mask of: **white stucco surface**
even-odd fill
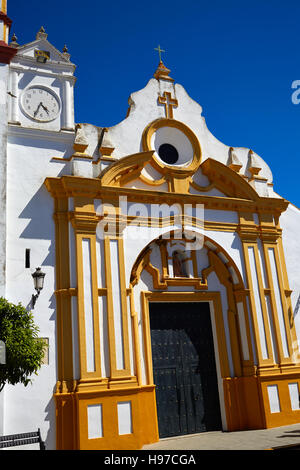
[[[53,199],[44,186],[45,175],[58,176],[61,171],[61,165],[51,160],[54,156],[61,157],[71,152],[74,137],[70,134],[56,135],[46,133],[39,135],[31,131],[27,133],[21,129],[19,137],[16,130],[12,128],[8,138],[7,193],[7,208],[6,285],[6,297],[8,301],[15,303],[21,302],[27,309],[32,309],[31,298],[34,293],[32,274],[39,265],[46,274],[44,286],[33,311],[35,323],[39,328],[39,336],[49,338],[49,365],[43,365],[37,376],[33,376],[33,384],[26,387],[20,384],[13,386],[5,385],[5,419],[3,432],[7,434],[33,431],[39,428],[48,448],[55,448],[55,408],[53,393],[57,379],[56,368],[56,348],[55,275],[55,229],[53,217]],[[25,249],[30,249],[30,268],[25,268]]]
[[[299,227],[300,227],[300,210],[292,204],[289,204],[287,211],[282,214],[280,220],[280,224],[283,230],[282,235],[283,245],[288,276],[290,287],[292,291],[291,298],[298,341],[300,347],[300,276],[299,274],[300,258]]]
[[[27,87],[37,84],[50,87],[60,96],[61,114],[49,124],[33,122],[12,102],[9,107],[9,117],[13,122],[8,127],[8,143],[6,147],[6,125],[0,124],[0,182],[0,254],[6,252],[6,297],[10,302],[20,303],[32,310],[31,297],[34,292],[32,274],[39,265],[46,274],[44,286],[33,311],[41,336],[49,339],[49,364],[44,365],[29,387],[7,385],[0,395],[0,433],[11,434],[41,429],[47,448],[55,449],[55,407],[53,394],[57,380],[56,309],[55,240],[54,201],[44,184],[45,178],[69,175],[88,178],[97,177],[111,162],[104,161],[96,164],[102,148],[112,149],[112,162],[142,151],[142,136],[145,128],[154,120],[165,117],[165,107],[156,100],[163,91],[170,92],[179,104],[173,109],[174,119],[189,127],[199,141],[203,161],[211,157],[227,166],[233,149],[218,140],[207,128],[201,106],[192,99],[181,85],[152,78],[143,89],[131,94],[129,101],[130,108],[128,117],[118,124],[107,129],[89,124],[80,124],[81,142],[86,142],[86,159],[79,155],[71,160],[76,131],[66,131],[74,127],[73,87],[75,82],[73,75],[75,66],[46,40],[28,44],[20,49],[11,66],[10,84],[19,98]],[[122,216],[142,217],[140,222],[128,224],[123,233],[126,289],[130,288],[130,278],[134,264],[142,251],[151,243],[151,264],[161,272],[160,250],[155,243],[156,239],[182,227],[181,221],[166,223],[166,217],[180,215],[180,200],[170,208],[159,204],[141,204],[137,198],[135,202],[125,202],[121,204]],[[234,284],[238,284],[238,273],[248,288],[240,236],[231,229],[216,230],[213,223],[218,222],[234,226],[239,223],[238,213],[233,210],[207,209],[191,207],[189,214],[204,222],[211,222],[213,227],[205,232],[205,245],[198,246],[196,256],[199,272],[209,266],[207,247],[215,251],[218,244],[224,252],[217,254],[224,264],[233,261],[230,271]],[[92,292],[91,242],[88,237],[83,240],[84,317],[86,326],[85,337],[87,348],[87,371],[95,371],[95,343],[90,338],[99,326],[101,367],[103,377],[110,377],[107,299],[105,295],[98,295],[99,325],[94,325],[94,308]],[[283,231],[283,243],[292,297],[295,325],[300,340],[300,249],[299,240],[300,210],[291,204],[279,220]],[[124,369],[122,298],[124,291],[120,283],[120,255],[117,240],[111,240],[109,246],[111,259],[116,353],[117,369]],[[234,158],[242,164],[240,174],[249,176],[249,165],[259,165],[262,179],[251,183],[261,196],[278,197],[272,190],[272,173],[268,164],[248,148],[234,148]],[[133,289],[140,344],[142,385],[147,385],[146,362],[141,292],[154,290],[152,276],[144,270]],[[178,128],[160,128],[152,142],[157,153],[161,143],[172,143],[179,152],[178,166],[188,164],[193,157],[192,145]],[[208,277],[208,292],[220,292],[230,375],[235,376],[230,340],[227,292],[213,271]],[[77,296],[71,298],[74,379],[80,379],[78,335],[78,313]],[[99,223],[96,240],[97,280],[99,289],[106,288],[103,228]],[[211,313],[223,428],[227,427],[216,330],[216,316],[211,302]],[[100,437],[103,433],[101,404],[87,408],[90,438]],[[118,410],[120,434],[132,433],[131,403],[119,401]],[[69,222],[70,270],[70,287],[77,288],[76,258],[76,246],[73,227]],[[132,374],[136,373],[133,331],[128,292],[126,291],[130,368]],[[242,327],[242,348],[245,360],[250,356],[245,323],[249,316],[249,299],[246,310],[242,303],[238,304],[238,312]],[[250,258],[253,278],[256,288],[254,295],[260,316],[259,323],[263,352],[267,356],[262,313],[259,309],[259,290],[254,255]],[[32,70],[34,48],[38,45],[51,50],[53,62]],[[8,70],[0,66],[0,117],[6,114],[6,102],[3,97]],[[212,184],[200,169],[191,177],[198,186],[208,186]],[[151,180],[160,180],[161,173],[147,164],[142,175]],[[192,227],[186,223],[186,233],[194,231],[204,243],[203,226]],[[132,188],[154,190],[142,181],[132,181],[125,186]],[[168,286],[168,291],[195,291],[194,285]],[[226,195],[214,187],[207,191],[202,191],[204,195],[222,198]],[[25,249],[30,249],[30,268],[25,268]],[[74,211],[74,194],[69,194],[69,211]],[[168,183],[155,187],[155,192],[168,191]],[[101,214],[101,199],[94,202],[96,214]],[[4,290],[3,273],[0,266],[0,295]],[[259,244],[261,265],[265,288],[266,284],[261,248]],[[189,259],[188,270],[190,277],[193,270],[193,263]],[[271,402],[275,402],[274,389],[269,389]],[[155,225],[148,225],[147,218],[155,218]],[[201,190],[191,189],[191,194],[201,194]],[[176,247],[175,243],[169,250],[169,258]],[[165,217],[163,227],[158,222],[160,217]],[[7,220],[2,221],[6,206]],[[8,158],[7,169],[5,163],[6,148]],[[171,276],[173,269],[169,260]]]
[[[7,157],[7,123],[8,99],[7,90],[9,67],[5,64],[0,64],[0,296],[5,296],[6,260],[6,203],[7,193],[6,185]],[[4,426],[4,397],[5,391],[3,390],[0,394],[0,436],[3,432]]]
[[[164,106],[157,105],[157,97],[159,96],[161,83],[153,77],[142,90],[132,93],[129,100],[130,106],[130,112],[127,118],[115,126],[108,128],[103,140],[103,145],[114,148],[112,156],[119,159],[125,156],[133,154],[142,151],[141,142],[141,138],[144,130],[147,125],[159,117],[165,117]],[[181,85],[169,83],[165,86],[168,90],[178,101],[178,107],[173,108],[173,113],[174,119],[182,122],[192,130],[198,139],[202,150],[202,161],[211,158],[215,159],[226,165],[228,163],[230,147],[220,142],[216,137],[211,134],[206,125],[204,117],[202,115],[202,107],[192,99]],[[245,148],[234,148],[235,153],[242,164],[241,173],[245,173],[249,175],[248,171],[249,161],[249,149]],[[253,151],[256,160],[261,168],[259,176],[266,178],[270,184],[273,179],[271,170],[266,162]],[[130,140],[129,136],[136,136]]]
[[[0,64],[0,295],[5,295],[5,262],[6,240],[6,182],[7,160],[7,120],[8,104],[7,85],[8,87],[9,69],[7,64]]]

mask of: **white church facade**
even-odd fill
[[[49,41],[43,27],[30,44],[18,45],[15,38],[8,46],[9,21],[3,0],[1,18],[3,36],[0,42],[1,74],[0,174],[1,200],[0,249],[1,253],[0,294],[9,300],[32,309],[32,274],[39,265],[45,274],[44,287],[33,308],[35,321],[49,345],[45,363],[28,387],[6,385],[0,395],[0,435],[40,430],[47,449],[137,449],[162,437],[215,430],[228,431],[269,428],[300,422],[300,322],[298,313],[300,289],[300,245],[298,241],[300,210],[275,192],[271,170],[267,163],[251,149],[230,147],[217,140],[207,128],[201,108],[171,76],[162,61],[144,89],[131,94],[126,119],[111,128],[75,123],[74,106],[75,67],[66,49],[61,53]]]

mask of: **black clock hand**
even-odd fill
[[[48,108],[41,103],[41,105],[43,108],[47,113],[49,116],[49,113]]]
[[[38,112],[41,105],[42,105],[41,101],[37,108],[35,112],[34,113],[34,118],[36,116]]]

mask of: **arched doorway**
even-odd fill
[[[233,408],[228,412],[229,395],[224,389],[224,380],[242,375],[242,368],[252,360],[251,342],[246,311],[237,310],[235,292],[242,298],[244,288],[241,276],[233,261],[223,249],[214,242],[206,238],[200,252],[184,249],[186,239],[174,240],[172,233],[169,237],[159,238],[150,243],[138,257],[131,273],[131,284],[133,288],[137,287],[136,296],[142,295],[141,322],[143,329],[143,343],[141,347],[145,356],[145,373],[148,384],[155,384],[158,420],[160,437],[229,428]],[[144,286],[138,293],[139,279]]]
[[[156,388],[156,398],[159,434],[161,438],[177,435],[203,432],[222,429],[216,366],[209,302],[174,302],[150,302],[149,307],[153,372],[153,377]]]

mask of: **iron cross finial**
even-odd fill
[[[157,50],[159,54],[159,57],[161,63],[161,52],[167,52],[159,47],[161,46],[159,44],[158,47],[153,50]]]

